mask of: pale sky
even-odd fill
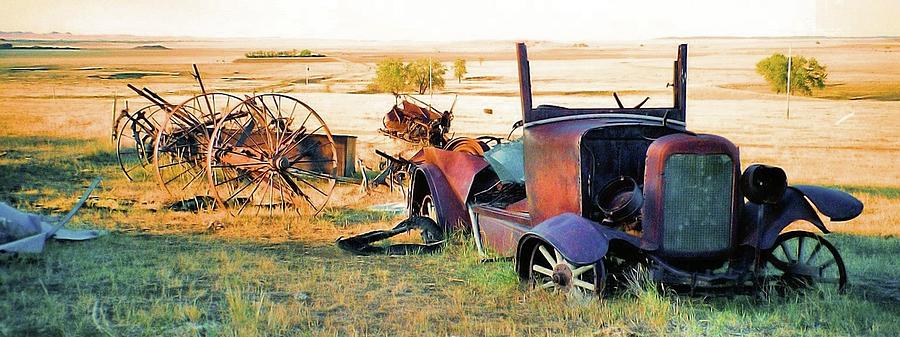
[[[399,0],[369,1],[331,0],[312,1],[304,0],[120,0],[0,0],[0,31],[69,32],[80,34],[127,34],[149,36],[238,37],[265,37],[376,40],[426,40],[430,41],[516,39],[575,41],[586,40],[631,40],[673,36],[765,36],[820,35],[848,36],[900,35],[900,1],[896,0],[631,0],[610,1],[476,0],[417,1]]]

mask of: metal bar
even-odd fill
[[[52,236],[60,229],[64,226],[70,221],[85,202],[92,193],[98,186],[102,179],[101,177],[97,177],[91,184],[87,189],[79,200],[75,204],[70,212],[65,215],[51,230],[47,232],[46,237],[48,238]]]
[[[518,73],[519,79],[519,85],[522,108],[523,115],[523,119],[526,123],[530,121],[530,117],[532,109],[532,97],[529,62],[527,55],[527,48],[524,42],[520,42],[516,44],[517,50]]]
[[[137,88],[131,84],[127,84],[127,87],[131,89],[135,92],[140,96],[146,99],[152,103],[153,104],[159,107],[165,111],[169,111],[169,108],[164,102],[158,101],[152,96],[148,94]]]
[[[678,48],[678,53],[677,60],[675,64],[675,72],[673,81],[674,103],[674,115],[669,116],[669,118],[682,122],[686,121],[686,105],[687,59],[687,44],[681,44]]]

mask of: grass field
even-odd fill
[[[781,296],[691,296],[651,285],[639,274],[627,290],[596,302],[565,301],[564,297],[520,288],[511,262],[481,263],[467,238],[456,238],[444,252],[430,256],[354,257],[333,246],[335,238],[392,226],[399,217],[366,209],[371,205],[403,198],[381,190],[362,195],[355,187],[343,187],[329,210],[319,217],[228,215],[224,211],[176,212],[163,207],[170,199],[150,181],[128,182],[118,170],[108,131],[112,97],[122,97],[126,81],[90,77],[96,70],[70,70],[98,66],[109,72],[174,72],[182,75],[131,79],[170,97],[185,97],[195,90],[186,72],[190,63],[199,62],[210,86],[239,93],[276,91],[297,94],[323,114],[333,129],[360,136],[361,157],[370,162],[372,149],[397,147],[375,132],[392,98],[385,95],[350,94],[367,84],[375,55],[398,52],[395,47],[351,52],[316,47],[336,59],[316,63],[313,75],[323,80],[302,86],[305,64],[293,62],[221,63],[223,58],[242,59],[244,50],[177,49],[164,51],[86,50],[84,54],[36,54],[0,59],[0,183],[0,200],[29,211],[52,215],[66,211],[95,176],[104,176],[103,184],[78,215],[72,227],[103,228],[111,233],[94,241],[78,243],[51,242],[41,256],[0,256],[0,336],[396,336],[400,335],[479,336],[536,335],[609,336],[897,336],[900,329],[900,218],[895,211],[900,204],[900,121],[895,85],[900,79],[890,58],[878,53],[868,69],[849,57],[868,50],[825,41],[832,54],[818,56],[847,88],[865,88],[860,79],[884,69],[879,97],[849,101],[856,91],[828,99],[798,98],[790,121],[781,118],[781,96],[721,85],[734,82],[755,85],[752,65],[757,56],[771,52],[766,42],[742,41],[736,45],[705,45],[700,41],[693,63],[689,123],[694,130],[725,135],[741,147],[743,163],[764,162],[785,167],[792,182],[826,185],[853,193],[867,205],[860,218],[830,227],[838,233],[828,236],[844,257],[851,281],[846,295],[820,289]],[[541,101],[559,101],[582,105],[613,104],[607,93],[626,87],[637,88],[622,99],[638,102],[643,94],[663,95],[653,74],[670,74],[671,52],[668,45],[626,58],[622,46],[613,51],[536,49],[533,67]],[[483,63],[470,60],[471,75],[489,80],[448,84],[447,92],[463,92],[453,128],[462,134],[504,134],[517,116],[514,67],[507,56],[488,50]],[[8,68],[48,64],[49,71],[7,72]],[[453,95],[437,92],[435,102],[449,102]],[[494,116],[481,115],[482,107],[494,108]],[[425,51],[410,50],[406,54],[416,57]],[[666,97],[651,100],[664,105]]]

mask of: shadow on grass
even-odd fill
[[[115,163],[115,153],[100,148],[97,141],[87,140],[51,138],[45,137],[6,137],[0,137],[0,150],[7,153],[0,158],[0,195],[13,204],[27,204],[33,202],[43,194],[67,194],[78,190],[104,169]]]

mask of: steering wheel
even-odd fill
[[[484,135],[486,136],[482,136],[476,137],[477,140],[482,141],[485,143],[492,142],[494,142],[494,145],[499,145],[503,139],[502,138],[488,135]]]

